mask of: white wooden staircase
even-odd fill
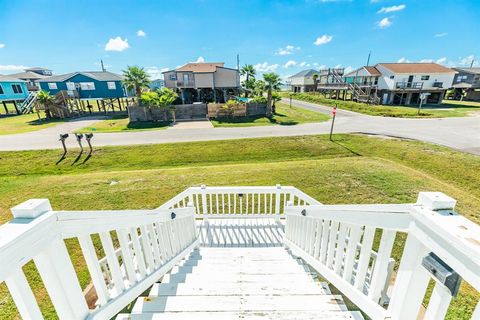
[[[280,247],[266,248],[202,248],[194,252],[170,273],[164,276],[161,282],[154,284],[147,297],[138,297],[131,313],[118,315],[117,320],[136,319],[176,320],[197,319],[338,319],[363,319],[360,313],[348,311],[340,295],[332,295],[326,283],[321,283],[301,259],[297,259],[288,253],[286,249]]]
[[[74,320],[133,319],[214,319],[361,319],[363,314],[374,320],[444,319],[461,283],[468,283],[473,291],[480,292],[480,226],[455,212],[455,200],[439,192],[422,192],[414,204],[324,205],[296,188],[277,185],[273,187],[190,187],[155,210],[54,211],[47,199],[31,199],[11,209],[14,219],[0,227],[0,282],[5,283],[9,294],[0,301],[13,301],[22,319],[43,319],[42,308],[32,290],[31,282],[41,280],[59,319]],[[73,238],[81,248],[81,257],[74,257],[85,261],[96,298],[89,300],[81,288],[77,272],[64,240]],[[472,298],[463,318],[480,319],[480,304]],[[22,267],[29,262],[34,263],[39,275],[38,279],[27,279]],[[342,296],[358,307],[361,313],[347,310]],[[319,280],[319,276],[342,294],[332,295],[327,285]],[[430,283],[434,283],[428,304],[423,305]],[[402,250],[400,260],[395,264],[395,257],[394,246]],[[397,234],[406,239],[403,249],[399,247]]]

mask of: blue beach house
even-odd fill
[[[9,76],[0,75],[0,101],[23,101],[28,97],[29,93],[25,81]]]
[[[43,90],[48,92],[52,95],[54,95],[61,91],[76,91],[80,99],[112,99],[124,97],[126,96],[122,83],[122,76],[106,71],[93,71],[91,72],[77,72],[43,78],[39,80],[40,88]]]

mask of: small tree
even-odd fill
[[[313,80],[313,91],[316,92],[317,88],[317,80],[319,76],[318,74],[315,74],[312,76]]]
[[[138,99],[141,101],[142,89],[147,88],[150,83],[150,79],[146,71],[142,67],[134,66],[127,66],[127,70],[123,70],[123,79],[124,77],[123,83],[128,90],[134,90]]]
[[[246,89],[245,93],[245,97],[248,97],[248,90],[253,90],[255,81],[255,77],[256,73],[255,69],[253,65],[245,65],[241,68],[240,73],[241,75],[246,77],[245,82],[244,80],[242,84],[245,89]]]
[[[267,91],[267,116],[271,116],[272,114],[272,92],[278,90],[279,90],[280,82],[280,77],[278,74],[274,73],[264,73],[263,76],[265,83],[265,87]]]
[[[276,110],[275,103],[281,101],[282,98],[280,94],[276,91],[275,91],[273,92],[272,93],[272,113],[275,114],[276,112]]]
[[[164,88],[157,90],[159,98],[159,106],[164,108],[168,108],[172,113],[173,118],[173,122],[176,123],[175,111],[175,107],[173,104],[174,102],[178,97],[177,93],[172,90],[168,88]]]
[[[40,90],[37,94],[36,99],[39,104],[43,105],[43,106],[45,110],[45,114],[46,118],[51,118],[49,107],[53,104],[54,98],[49,92],[42,90]],[[38,111],[37,110],[37,114],[40,118]]]

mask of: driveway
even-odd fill
[[[446,146],[462,151],[480,155],[480,117],[451,118],[435,119],[405,119],[369,116],[345,110],[338,110],[334,133],[361,133],[399,137],[424,141]],[[141,144],[167,143],[233,139],[324,134],[329,133],[331,121],[326,122],[303,124],[291,126],[268,126],[225,128],[214,128],[206,126],[171,130],[161,130],[109,133],[95,133],[92,142],[94,146],[136,145]],[[66,127],[62,125],[30,133],[0,136],[0,150],[17,150],[56,149],[61,148],[58,138],[59,133],[74,131],[70,127]],[[330,114],[331,108],[310,103],[293,100],[293,105],[315,111]],[[77,146],[75,139],[71,137],[66,141],[69,147]],[[87,121],[99,121],[91,119]],[[88,125],[82,122],[82,126]]]

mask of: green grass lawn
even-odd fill
[[[9,208],[30,198],[49,198],[54,209],[63,210],[155,208],[189,186],[200,185],[294,185],[325,204],[358,203],[391,203],[414,202],[419,191],[442,191],[458,200],[458,211],[480,224],[480,190],[477,185],[480,178],[480,157],[453,151],[447,148],[418,142],[350,135],[334,135],[334,142],[330,142],[327,136],[314,136],[269,138],[120,147],[98,147],[90,159],[82,157],[75,163],[75,151],[70,152],[65,160],[56,165],[61,152],[56,150],[13,152],[0,152],[0,224],[12,219]],[[473,289],[464,283],[459,296],[454,299],[447,319],[466,319],[470,317],[476,302],[480,297]],[[33,264],[29,263],[23,268],[39,300],[46,319],[55,317],[55,313]],[[89,283],[89,276],[77,240],[71,239],[66,242],[83,288]],[[3,283],[0,287],[0,313],[3,320],[17,317],[16,309]],[[393,252],[395,260],[399,260],[406,235],[399,234]]]
[[[42,119],[39,119],[36,113],[31,113],[33,114],[15,115],[16,116],[2,117],[0,119],[0,135],[4,135],[11,134],[28,132],[42,129],[53,126],[66,120],[62,119],[52,119],[48,120],[43,117]]]
[[[156,122],[152,121],[140,122],[134,122],[130,123],[129,120],[128,115],[116,115],[118,116],[113,116],[109,119],[98,122],[90,126],[79,129],[77,132],[117,132],[137,130],[146,130],[161,129],[165,129],[169,126],[169,122]]]
[[[330,117],[320,113],[292,106],[292,108],[285,104],[281,103],[276,103],[276,113],[271,118],[263,116],[255,117],[224,119],[211,120],[211,123],[216,127],[241,127],[254,126],[277,125],[293,125],[303,123],[327,121]]]
[[[419,115],[417,106],[395,106],[373,105],[351,101],[347,101],[324,98],[320,93],[292,93],[292,98],[295,99],[319,104],[329,106],[333,106],[338,105],[338,108],[375,116],[397,117],[410,118],[432,118],[455,117],[461,117],[480,114],[480,103],[445,100],[443,104],[431,105],[424,105]],[[290,93],[284,92],[281,95],[286,98],[290,98]]]

